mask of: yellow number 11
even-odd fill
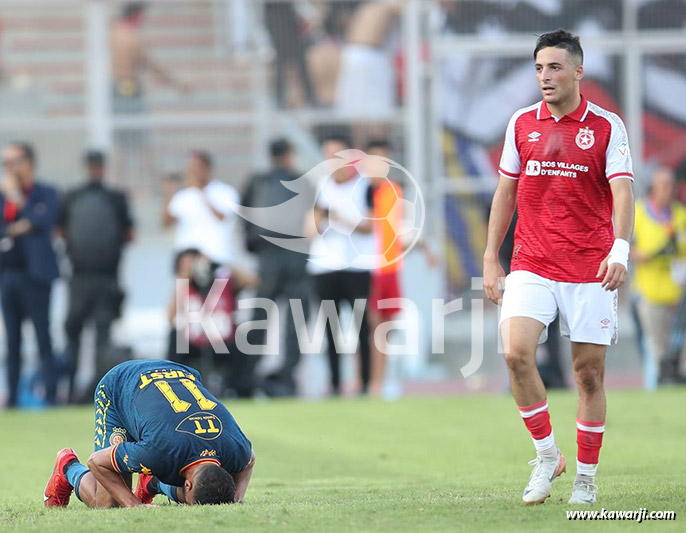
[[[156,386],[168,401],[175,412],[179,413],[187,411],[190,407],[191,403],[180,399],[166,380],[154,381]],[[206,410],[213,410],[217,403],[205,397],[195,383],[188,379],[179,379],[180,383],[191,393],[196,400],[200,408]]]

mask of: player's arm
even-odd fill
[[[487,297],[496,304],[501,298],[501,293],[499,287],[499,279],[505,277],[505,272],[500,264],[498,256],[500,248],[509,228],[516,205],[517,197],[518,180],[508,178],[501,176],[493,199],[489,218],[487,242],[484,258],[484,287]]]
[[[250,460],[247,466],[242,471],[232,474],[232,476],[236,485],[234,501],[239,503],[243,501],[252,473],[256,458],[253,451]]]
[[[633,180],[624,178],[611,180],[610,185],[613,197],[615,240],[612,250],[600,265],[597,277],[604,275],[601,285],[607,290],[615,290],[623,285],[627,277],[627,263],[629,252],[629,242],[631,241],[634,223],[634,209]]]
[[[136,498],[124,481],[121,475],[114,465],[112,459],[113,451],[114,447],[110,447],[94,452],[88,459],[88,467],[96,479],[122,507],[135,507],[143,505],[141,501]]]

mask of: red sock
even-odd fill
[[[577,457],[578,461],[587,465],[594,465],[598,464],[599,453],[602,445],[603,436],[605,428],[605,421],[588,421],[577,419],[577,436],[578,452]]]
[[[527,428],[534,440],[540,440],[549,436],[552,432],[552,428],[550,422],[547,399],[545,399],[540,402],[527,406],[518,406],[521,415]]]

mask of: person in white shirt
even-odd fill
[[[185,186],[172,194],[168,194],[163,215],[163,223],[166,228],[176,223],[175,251],[192,248],[197,249],[214,263],[221,266],[230,263],[233,258],[233,249],[232,240],[236,218],[233,206],[239,204],[239,195],[234,187],[212,178],[213,163],[211,155],[207,151],[195,150],[190,153],[186,169]]]
[[[364,311],[361,316],[354,317],[359,325],[358,346],[360,354],[360,394],[367,394],[370,376],[370,341],[366,301],[369,296],[370,273],[374,266],[374,240],[369,189],[369,180],[358,173],[354,166],[347,165],[333,171],[325,177],[320,186],[314,209],[314,219],[320,238],[313,239],[307,269],[312,277],[316,294],[320,301],[333,301],[339,313],[344,302],[354,308],[355,300],[364,300]],[[331,378],[331,393],[338,396],[341,392],[340,367],[340,356],[334,340],[335,336],[331,323],[327,321],[326,330]],[[322,144],[323,155],[329,161],[336,161],[338,153],[351,148],[351,142],[346,137],[333,135],[326,138]]]

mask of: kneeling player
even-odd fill
[[[133,507],[150,503],[156,494],[162,494],[179,503],[196,504],[218,504],[242,501],[250,479],[255,460],[250,441],[244,435],[230,413],[202,384],[198,372],[181,364],[163,360],[127,361],[108,372],[98,385],[95,395],[95,451],[88,459],[88,468],[80,463],[72,449],[63,449],[58,452],[53,472],[45,489],[44,500],[47,507],[67,507],[72,490],[81,501],[92,508]],[[131,475],[140,473],[135,494],[131,490]]]

